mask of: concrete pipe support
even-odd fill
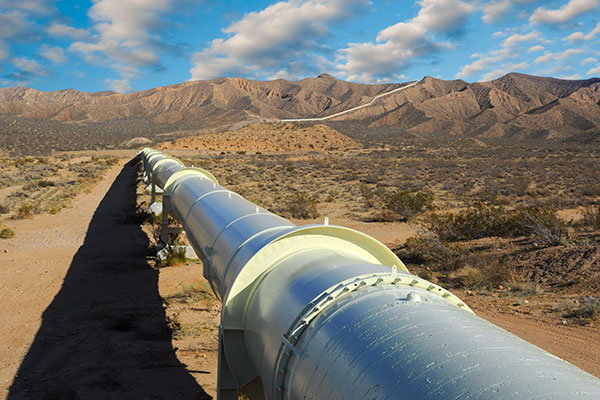
[[[380,242],[357,231],[327,224],[298,226],[254,204],[221,186],[211,174],[199,168],[185,168],[182,162],[145,148],[141,155],[158,185],[164,189],[163,201],[168,201],[171,214],[181,223],[194,250],[203,261],[205,275],[223,306],[220,330],[218,393],[220,399],[237,399],[240,388],[253,399],[587,399],[600,399],[600,380],[566,362],[478,317],[458,298],[441,287],[409,273],[403,263]]]

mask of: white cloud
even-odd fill
[[[55,9],[47,3],[52,3],[46,0],[17,0],[19,1],[11,0],[0,0],[0,7],[8,9],[19,10],[25,11],[34,14],[45,15],[49,15],[55,13]]]
[[[581,75],[580,75],[577,73],[569,75],[560,75],[556,78],[567,80],[577,80],[582,79]]]
[[[456,74],[455,78],[467,78],[478,74],[487,70],[491,64],[497,61],[491,57],[482,57],[477,60],[473,62],[462,67],[460,71]]]
[[[482,20],[487,23],[496,23],[503,19],[509,11],[511,4],[510,0],[501,0],[499,1],[493,1],[484,6],[484,14]]]
[[[541,36],[539,32],[533,31],[526,34],[514,34],[505,39],[502,45],[505,48],[513,49],[522,43],[526,42],[537,41],[541,40]]]
[[[544,50],[545,48],[543,46],[539,45],[534,45],[536,46],[533,46],[528,49],[528,53],[531,53]]]
[[[63,49],[59,47],[51,47],[47,45],[42,45],[40,49],[40,55],[55,64],[60,64],[65,62],[66,60],[65,54]]]
[[[88,31],[84,29],[79,29],[69,26],[62,24],[51,24],[46,30],[50,35],[60,37],[68,37],[75,40],[81,40],[86,38],[88,34]]]
[[[29,58],[23,57],[20,57],[11,59],[11,63],[16,67],[22,71],[32,74],[37,75],[43,75],[41,76],[49,75],[49,71],[43,67],[35,60]]]
[[[486,54],[476,54],[471,56],[478,59],[462,67],[460,71],[454,76],[457,78],[468,78],[488,70],[492,65],[502,63],[509,59],[517,58],[524,53],[521,47],[524,44],[530,42],[544,42],[545,40],[538,31],[534,31],[524,34],[514,34],[503,40],[499,48]],[[510,63],[503,65],[497,69],[483,76],[483,80],[489,80],[494,79],[510,71],[510,66],[524,68],[525,63],[516,64]],[[534,52],[544,47],[540,46],[534,46],[529,48],[530,50],[535,48]]]
[[[581,63],[581,65],[591,64],[592,63],[596,63],[598,61],[597,59],[593,57],[591,57],[584,59]]]
[[[600,24],[599,22],[591,32],[587,34],[585,34],[581,32],[575,32],[570,35],[567,37],[562,39],[563,41],[567,41],[571,43],[578,41],[587,41],[593,39],[596,35],[600,33]]]
[[[122,80],[114,79],[105,79],[105,81],[104,81],[106,85],[109,89],[119,93],[127,93],[133,90],[128,79],[120,79]]]
[[[418,14],[411,22],[419,26],[425,27],[428,31],[437,32],[452,32],[461,29],[467,18],[475,9],[474,5],[458,0],[422,0],[417,3],[422,7]]]
[[[160,50],[159,44],[160,40],[156,32],[161,29],[161,15],[169,10],[169,0],[96,0],[88,12],[89,17],[95,22],[93,29],[96,33],[90,40],[74,42],[68,49],[81,55],[87,62],[105,64],[112,63],[117,71],[121,72],[125,69],[129,71],[121,80],[107,80],[106,83],[118,87],[120,91],[125,91],[129,84],[127,75],[132,76],[130,69],[137,69],[145,67],[160,67],[160,60],[158,54]],[[84,37],[85,31],[59,25],[51,27],[57,35],[75,36]]]
[[[258,71],[265,76],[276,77],[296,75],[300,71],[308,69],[311,62],[318,59],[318,53],[327,50],[320,44],[320,40],[329,34],[328,25],[353,15],[358,7],[363,7],[370,3],[366,0],[290,0],[277,2],[260,11],[248,13],[222,31],[230,36],[225,39],[221,38],[213,40],[207,48],[193,55],[194,66],[190,71],[192,80],[207,79],[234,74],[251,75]]]
[[[550,61],[553,59],[553,53],[548,52],[543,55],[536,58],[535,62],[536,64],[543,63]]]
[[[559,24],[564,23],[583,14],[596,10],[600,4],[600,0],[570,0],[569,2],[558,9],[551,10],[544,7],[540,7],[536,9],[530,18],[530,22],[534,23],[551,24]]]
[[[598,65],[598,66],[591,69],[587,72],[587,75],[590,76],[600,76],[600,65]]]
[[[568,58],[582,53],[584,51],[581,49],[567,49],[566,51],[554,53],[548,52],[543,55],[536,58],[535,62],[536,64],[545,63],[551,61],[559,61],[564,60]]]
[[[347,48],[340,50],[340,63],[337,67],[339,73],[350,80],[368,82],[374,82],[397,75],[410,65],[411,60],[416,57],[426,56],[442,49],[448,49],[453,47],[452,43],[436,40],[433,34],[451,34],[456,33],[464,29],[467,19],[476,9],[472,4],[458,0],[422,0],[417,2],[421,7],[416,17],[404,22],[400,22],[379,32],[376,38],[376,43],[350,43]]]
[[[482,17],[482,21],[486,23],[497,23],[501,21],[507,17],[510,13],[512,8],[516,5],[516,6],[523,5],[531,3],[536,0],[492,0],[481,5],[483,13]]]
[[[12,10],[5,12],[0,12],[0,38],[11,38],[12,41],[30,41],[32,36],[32,24],[27,18],[27,14],[21,11]]]

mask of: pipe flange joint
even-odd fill
[[[398,272],[394,265],[391,272],[386,272],[357,276],[341,282],[323,292],[309,303],[292,323],[288,331],[283,335],[277,358],[274,381],[273,399],[283,399],[283,388],[288,365],[292,355],[303,357],[305,353],[296,346],[305,330],[316,317],[333,302],[346,295],[366,287],[387,285],[404,286],[418,288],[438,296],[462,309],[474,313],[464,302],[447,290],[422,278],[403,272]]]

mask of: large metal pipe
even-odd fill
[[[325,224],[299,227],[222,187],[209,172],[196,168],[185,168],[181,162],[160,155],[151,149],[144,149],[142,155],[159,185],[164,189],[163,197],[173,216],[180,221],[192,246],[204,263],[204,274],[223,305],[220,334],[218,395],[220,399],[236,399],[240,388],[252,398],[283,399],[600,399],[600,380],[566,362],[478,317],[459,299],[445,289],[409,273],[403,263],[385,246],[371,237],[350,229]]]

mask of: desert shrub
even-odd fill
[[[55,183],[46,179],[42,179],[37,182],[37,184],[38,186],[43,188],[53,186],[55,186]]]
[[[523,227],[522,232],[535,236],[537,240],[540,240],[544,245],[553,246],[563,244],[568,237],[568,231],[565,222],[558,218],[554,210],[543,208],[529,208],[524,210],[519,210],[512,219],[517,223],[523,220]],[[517,236],[521,232],[515,232]]]
[[[496,288],[512,279],[512,271],[508,265],[493,257],[479,254],[471,254],[466,261],[466,266],[453,273],[451,277],[451,281],[455,286],[472,289],[485,288],[489,289]]]
[[[167,246],[167,253],[164,259],[160,264],[162,266],[171,266],[183,264],[186,262],[186,247]]]
[[[584,297],[577,307],[569,310],[564,316],[567,318],[576,318],[582,320],[596,320],[600,319],[600,297],[588,296],[589,297]]]
[[[374,203],[374,198],[375,194],[373,190],[366,184],[365,183],[361,183],[360,185],[359,183],[359,190],[365,201],[365,206],[368,208],[372,207]]]
[[[0,214],[5,214],[9,212],[10,210],[9,204],[4,204],[0,203]]]
[[[280,210],[276,210],[288,217],[304,219],[315,218],[319,216],[317,206],[319,202],[318,198],[310,195],[304,192],[295,192],[290,199],[285,200]]]
[[[215,298],[212,289],[207,281],[203,280],[198,280],[193,282],[184,284],[182,286],[178,291],[177,294],[169,298],[169,300],[174,299],[182,301],[188,303],[192,303],[203,300],[214,300]]]
[[[461,211],[456,214],[444,214],[446,215],[434,214],[430,215],[427,220],[428,228],[439,237],[443,240],[469,240],[492,236],[507,236],[508,232],[510,228],[507,224],[509,218],[504,208],[478,203],[477,205]]]
[[[15,232],[12,229],[8,228],[4,228],[0,230],[0,238],[2,239],[6,239],[11,238],[15,236]]]
[[[33,214],[38,212],[37,206],[33,204],[29,203],[25,203],[20,205],[17,210],[17,216],[20,218],[30,218],[34,215]]]
[[[568,235],[566,224],[557,217],[554,210],[545,208],[533,207],[511,210],[501,207],[480,203],[474,206],[454,214],[447,214],[443,215],[435,214],[430,215],[427,220],[428,229],[437,235],[440,239],[452,241],[477,239],[487,237],[513,237],[529,235],[533,235],[547,245],[555,245],[563,243]]]
[[[424,232],[408,239],[403,247],[396,252],[399,258],[409,263],[422,264],[426,263],[431,264],[432,269],[438,271],[453,271],[462,268],[465,264],[465,253],[462,247],[456,244],[448,244],[429,232]]]
[[[584,209],[583,214],[583,224],[594,229],[600,229],[600,205],[596,205],[594,206],[590,206]]]
[[[383,197],[383,201],[385,208],[380,214],[380,220],[389,221],[405,221],[409,218],[417,214],[422,212],[426,209],[431,207],[433,200],[432,194],[421,191],[412,192],[414,191],[400,189],[384,195]]]

